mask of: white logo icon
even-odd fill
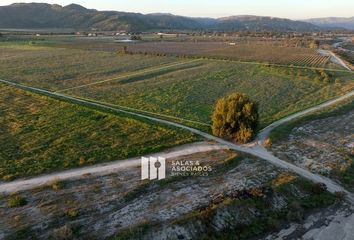
[[[146,179],[150,179],[150,180],[154,179],[158,179],[160,180],[165,178],[165,168],[166,170],[165,163],[165,158],[159,157],[149,157],[151,158],[142,157],[141,160],[141,178],[142,180]]]

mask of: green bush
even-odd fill
[[[289,204],[289,209],[287,215],[287,220],[292,221],[301,221],[303,219],[304,215],[304,211],[300,203],[296,201],[294,201]]]
[[[10,196],[8,199],[8,207],[12,208],[16,207],[20,207],[23,206],[27,204],[27,200],[23,197],[19,195],[13,195],[15,196]]]
[[[322,183],[314,183],[311,188],[311,192],[314,194],[320,194],[326,191],[327,189],[326,185]]]

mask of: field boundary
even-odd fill
[[[321,102],[316,105],[297,112],[293,113],[278,120],[273,122],[269,125],[260,130],[257,137],[260,141],[264,141],[270,134],[273,130],[282,125],[295,119],[297,119],[306,115],[331,106],[338,102],[341,102],[347,99],[350,99],[354,97],[354,90],[352,90],[348,92],[341,95],[325,101]]]
[[[139,70],[131,73],[107,79],[102,80],[95,82],[85,84],[73,87],[63,89],[55,91],[55,93],[60,93],[65,92],[76,89],[83,88],[89,86],[95,85],[112,81],[118,80],[124,78],[132,77],[142,75],[147,73],[151,73],[157,71],[167,69],[178,66],[183,65],[190,63],[196,62],[202,60],[200,59],[196,59],[189,61],[185,61],[172,64],[166,64],[153,67],[146,69]]]
[[[293,68],[301,69],[316,70],[322,70],[334,72],[344,72],[354,74],[353,70],[341,69],[335,69],[331,68],[319,67],[304,66],[288,64],[284,64],[265,62],[252,61],[248,61],[233,59],[226,59],[222,57],[214,57],[195,55],[196,56],[190,55],[183,56],[179,55],[175,55],[171,54],[172,55],[167,55],[163,57],[173,57],[185,59],[190,59],[203,60],[212,61],[233,62],[243,64],[257,65],[268,66],[282,67]],[[140,53],[134,53],[134,55],[143,55]],[[151,54],[153,56],[157,56],[152,54]],[[342,67],[344,66],[338,65]]]
[[[101,107],[108,108],[116,110],[120,108],[122,112],[129,111],[128,114],[139,114],[140,113],[145,114],[149,114],[151,117],[156,116],[162,117],[166,119],[173,119],[178,120],[181,122],[187,122],[199,125],[210,127],[211,124],[183,118],[170,115],[153,112],[134,108],[115,104],[105,102],[87,98],[80,97],[69,95],[65,95],[57,92],[53,92],[45,89],[37,88],[1,79],[0,78],[0,83],[2,83],[16,87],[25,90],[43,94],[53,97],[54,96],[61,99],[69,99],[73,101],[78,101],[95,105],[103,105]]]
[[[220,61],[227,61],[239,63],[243,64],[258,65],[264,65],[282,67],[313,70],[322,70],[336,72],[344,72],[354,74],[353,70],[340,69],[336,69],[321,67],[317,67],[303,66],[287,64],[281,64],[265,62],[251,61],[246,61],[234,59],[223,59],[221,56],[220,58],[214,57],[216,58],[206,56],[194,55],[185,55],[171,54],[167,54],[163,57],[173,57],[185,59],[206,60],[208,60],[213,61],[211,60]],[[143,55],[142,53],[134,52],[133,55]],[[72,49],[64,46],[59,47],[61,48],[66,49]],[[85,51],[91,51],[88,49],[79,49]],[[102,50],[97,50],[101,52],[107,52]],[[155,56],[157,55],[151,54],[147,54],[150,55]],[[56,92],[59,92],[64,90],[60,90]],[[48,46],[51,47],[56,47],[54,46]],[[74,49],[78,49],[78,48],[74,48]]]
[[[334,72],[342,72],[354,74],[354,72],[350,70],[340,69],[325,68],[319,67],[311,67],[294,65],[278,64],[274,63],[258,62],[247,61],[231,60],[207,58],[200,58],[200,59],[212,61],[234,62],[236,63],[253,65],[270,66],[279,67],[294,68],[299,69],[318,70],[322,70]]]
[[[80,99],[86,101],[94,103],[101,104],[112,107],[115,107],[132,111],[137,112],[145,113],[154,116],[158,116],[166,118],[174,119],[186,122],[194,123],[195,124],[207,126],[211,126],[211,124],[201,122],[193,120],[183,118],[165,114],[148,111],[134,108],[120,105],[116,104],[109,103],[102,101],[98,101],[93,99],[80,97],[75,96],[76,99]]]

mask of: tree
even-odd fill
[[[130,40],[135,41],[141,41],[142,39],[142,37],[137,35],[134,35],[130,37]]]
[[[317,40],[312,40],[309,45],[309,47],[314,49],[319,47],[319,41]]]
[[[123,46],[123,49],[122,51],[125,55],[127,52],[127,46]]]
[[[214,111],[212,115],[212,131],[214,135],[234,141],[240,143],[245,143],[250,141],[253,137],[256,129],[258,125],[258,108],[257,104],[249,99],[245,94],[239,93],[232,93],[230,95],[220,99],[217,102]]]

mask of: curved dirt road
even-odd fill
[[[314,112],[330,106],[337,103],[350,98],[354,96],[354,90],[350,92],[348,92],[348,93],[318,105],[304,110],[293,114],[274,122],[265,128],[261,130],[259,134],[258,135],[258,139],[261,141],[265,140],[268,136],[272,130],[279,126],[292,120],[300,117],[312,112]]]
[[[347,193],[347,197],[350,202],[354,203],[354,196],[350,193],[346,191],[343,187],[329,179],[319,175],[314,174],[307,170],[303,169],[276,157],[265,149],[260,143],[266,138],[272,129],[293,119],[314,111],[321,109],[354,96],[354,90],[342,96],[319,105],[291,115],[272,124],[263,130],[260,134],[258,140],[250,144],[242,145],[238,145],[201,131],[181,124],[137,113],[111,107],[95,101],[83,99],[52,92],[38,88],[26,86],[24,85],[4,80],[0,80],[0,82],[19,88],[32,91],[54,97],[90,106],[97,107],[120,113],[124,113],[153,121],[187,130],[205,138],[226,146],[234,150],[251,154],[265,160],[278,167],[292,171],[301,176],[312,181],[325,184],[330,192],[334,193],[340,191]],[[4,190],[7,187],[11,186],[13,190],[16,189],[18,190],[25,187],[28,189],[32,187],[38,186],[35,179],[46,177],[48,175],[33,178],[31,184],[28,184],[27,180],[19,180],[15,182],[0,185],[0,188]],[[99,172],[102,166],[91,166],[91,173]],[[57,177],[62,178],[63,175],[59,173]]]

